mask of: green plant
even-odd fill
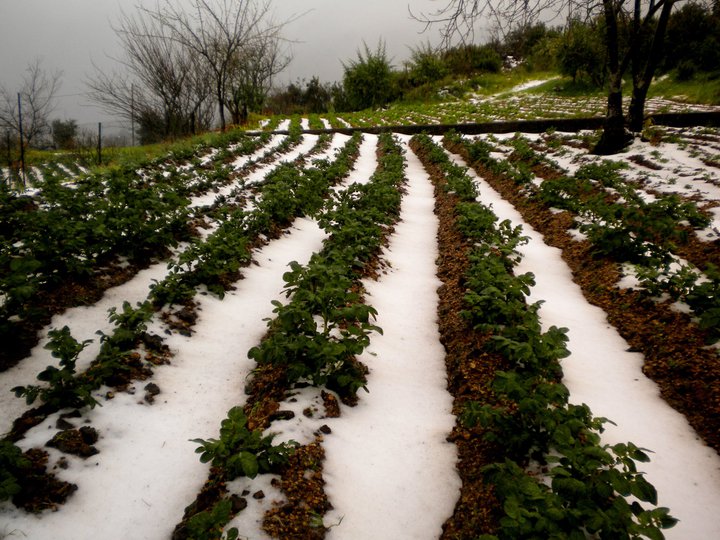
[[[194,540],[236,540],[239,536],[239,532],[237,528],[230,528],[224,535],[224,526],[231,520],[234,515],[232,501],[228,499],[221,499],[211,508],[193,515],[187,522],[186,526],[187,538]]]
[[[289,457],[298,445],[293,441],[276,445],[272,444],[273,435],[263,436],[260,430],[249,430],[247,426],[247,418],[241,407],[233,407],[228,413],[228,417],[221,422],[220,439],[193,439],[192,441],[200,445],[195,452],[201,454],[200,460],[204,463],[211,462],[214,467],[221,468],[226,479],[231,480],[240,476],[255,477],[259,474],[268,473],[287,463]]]
[[[696,283],[688,292],[685,298],[686,301],[691,308],[700,318],[700,327],[709,331],[711,341],[717,341],[720,337],[720,271],[714,265],[709,264],[705,272],[709,279],[700,283]]]
[[[503,504],[504,515],[500,521],[500,530],[497,535],[487,535],[482,538],[505,540],[544,538],[561,538],[571,540],[585,540],[589,538],[637,539],[644,538],[655,540],[665,538],[660,530],[672,527],[678,521],[670,516],[666,508],[645,509],[640,502],[657,503],[654,492],[640,474],[634,471],[633,459],[643,460],[641,450],[628,451],[618,446],[594,450],[587,449],[586,461],[593,464],[602,463],[611,468],[594,468],[595,474],[588,478],[579,479],[572,476],[572,472],[563,467],[554,467],[550,486],[533,478],[511,460],[489,466],[485,470],[486,477],[494,486]],[[623,495],[633,495],[639,500],[628,504]],[[622,472],[617,466],[628,468]]]
[[[458,228],[474,245],[468,256],[470,266],[465,275],[464,315],[473,326],[489,336],[485,341],[484,352],[500,354],[514,371],[498,371],[492,384],[492,398],[485,402],[465,401],[459,421],[463,426],[482,436],[499,451],[505,453],[505,459],[484,468],[486,481],[492,485],[504,512],[497,535],[482,535],[483,540],[553,538],[584,540],[588,538],[662,538],[661,529],[671,527],[676,521],[665,508],[645,508],[642,503],[658,504],[655,490],[636,469],[635,462],[648,461],[645,452],[630,443],[610,446],[599,444],[605,419],[593,417],[587,405],[569,405],[569,390],[560,382],[562,373],[559,359],[568,356],[566,329],[552,327],[543,334],[538,315],[539,303],[526,304],[533,281],[532,274],[516,276],[511,273],[521,258],[516,248],[524,239],[519,228],[506,221],[499,223],[488,207],[473,208],[477,203],[468,201],[456,205]],[[490,162],[489,153],[480,148],[480,159]],[[420,152],[420,158],[429,163],[431,152]],[[578,184],[586,186],[586,178]]]
[[[9,441],[5,440],[0,440],[0,501],[8,500],[21,491],[18,477],[22,470],[30,468],[30,462],[23,454],[21,449]]]
[[[147,326],[154,314],[154,310],[150,302],[137,303],[137,307],[133,308],[128,301],[124,301],[122,307],[122,311],[119,311],[114,307],[109,310],[109,321],[115,325],[115,329],[110,339],[115,345],[126,348],[135,346],[137,342],[144,336]]]
[[[290,264],[291,270],[283,275],[286,283],[285,293],[293,299],[286,305],[274,301],[276,318],[270,322],[271,333],[261,345],[250,350],[248,355],[260,364],[286,365],[288,369],[288,379],[293,382],[307,378],[316,385],[324,385],[338,391],[343,395],[352,395],[365,386],[365,373],[354,360],[369,343],[369,333],[382,330],[370,322],[376,315],[375,309],[361,302],[357,293],[351,291],[352,279],[347,276],[347,267],[312,261],[305,269],[295,261]]]
[[[377,49],[373,51],[364,43],[364,51],[357,51],[357,60],[352,60],[343,65],[344,69],[343,82],[344,92],[351,110],[360,110],[373,107],[383,106],[392,100],[397,95],[390,64],[386,54],[385,45],[382,41],[378,43]]]
[[[49,331],[50,342],[44,347],[51,351],[52,356],[59,359],[60,368],[49,366],[37,375],[37,379],[48,383],[47,387],[33,386],[18,386],[11,389],[17,397],[25,397],[27,404],[32,404],[39,397],[42,402],[56,409],[68,407],[77,408],[87,406],[93,407],[99,403],[91,394],[93,386],[75,376],[75,367],[78,356],[92,340],[86,340],[81,343],[73,338],[68,327],[66,326],[59,330],[55,329]]]

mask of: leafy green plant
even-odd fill
[[[30,468],[30,462],[23,454],[21,449],[9,441],[5,440],[0,440],[0,501],[8,500],[21,491],[18,477],[22,470]]]
[[[599,444],[605,419],[593,417],[588,406],[568,404],[569,391],[560,381],[562,375],[559,359],[568,356],[566,329],[552,327],[543,333],[538,316],[539,303],[526,304],[533,281],[531,273],[515,277],[513,270],[521,258],[516,248],[523,240],[520,229],[505,221],[499,224],[489,208],[473,209],[474,202],[457,204],[458,228],[475,245],[468,256],[470,267],[465,276],[464,315],[475,328],[491,334],[485,341],[485,351],[502,354],[514,371],[498,371],[492,385],[493,400],[488,402],[466,401],[460,417],[461,424],[479,434],[505,454],[505,459],[484,468],[486,480],[493,486],[504,512],[497,535],[482,535],[482,539],[555,538],[581,539],[589,538],[662,538],[661,529],[671,527],[676,521],[665,508],[646,508],[643,504],[657,505],[657,497],[654,489],[637,470],[635,463],[647,461],[646,453],[630,443],[611,446]]]
[[[186,528],[187,537],[193,540],[236,540],[239,536],[238,528],[232,527],[224,534],[224,528],[234,515],[232,501],[228,499],[221,499],[212,508],[198,513],[194,515],[187,521]]]
[[[261,345],[250,350],[248,355],[260,364],[286,365],[288,369],[288,379],[293,382],[303,379],[338,390],[342,395],[353,395],[365,385],[365,373],[354,361],[356,355],[361,353],[368,344],[370,332],[382,330],[369,321],[376,316],[376,309],[360,301],[359,295],[351,290],[353,281],[347,275],[347,268],[339,265],[329,265],[313,261],[305,268],[293,261],[290,271],[285,273],[286,294],[293,299],[286,305],[274,301],[276,318],[269,323],[272,332]]]
[[[60,368],[49,366],[37,375],[37,379],[48,383],[48,386],[17,386],[12,389],[17,397],[25,397],[27,404],[32,404],[39,397],[42,402],[56,409],[67,407],[79,408],[88,405],[93,408],[98,403],[91,393],[93,387],[75,376],[75,367],[78,356],[92,340],[86,340],[81,343],[73,338],[68,327],[64,326],[61,330],[54,329],[49,331],[50,342],[44,347],[51,351],[52,356],[59,359]]]
[[[720,271],[713,265],[709,264],[705,272],[709,279],[700,283],[696,283],[688,292],[685,298],[686,301],[691,308],[700,318],[700,327],[706,329],[710,332],[711,340],[716,342],[720,337]]]
[[[288,458],[297,446],[293,441],[276,445],[272,444],[273,435],[263,436],[260,430],[249,430],[247,426],[247,418],[241,407],[233,407],[228,413],[228,417],[221,422],[220,439],[193,439],[192,441],[200,445],[195,452],[201,454],[200,460],[204,463],[211,462],[213,466],[221,468],[224,472],[225,478],[230,480],[243,475],[253,479],[259,474],[268,473],[287,463]]]
[[[116,328],[110,338],[115,345],[123,347],[132,347],[144,336],[147,326],[154,314],[154,310],[150,302],[137,303],[137,305],[134,309],[128,301],[124,301],[122,307],[122,311],[119,311],[114,307],[109,310],[109,321],[114,324]]]
[[[633,472],[634,466],[623,472],[618,467],[633,459],[642,460],[642,451],[636,450],[628,452],[617,446],[598,450],[586,449],[588,463],[606,463],[607,469],[594,467],[594,476],[582,479],[574,478],[566,468],[556,467],[550,486],[531,477],[517,464],[511,460],[491,465],[485,469],[486,478],[495,486],[496,492],[503,502],[504,515],[500,521],[500,530],[497,535],[487,535],[481,538],[504,540],[543,538],[562,538],[584,540],[588,538],[649,539],[653,540],[665,538],[660,530],[672,527],[678,521],[670,516],[666,508],[645,509],[640,502],[657,503],[654,491],[639,473]],[[639,501],[627,502],[625,496],[634,495]]]

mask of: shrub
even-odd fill
[[[343,84],[348,105],[353,110],[360,110],[382,106],[393,100],[397,95],[391,66],[386,54],[384,42],[380,42],[374,52],[364,43],[364,51],[358,51],[356,60],[352,60],[347,64],[343,64],[344,70]]]

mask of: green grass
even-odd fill
[[[480,73],[470,77],[454,79],[448,78],[412,90],[402,100],[392,103],[384,113],[369,111],[339,114],[350,121],[356,120],[363,125],[370,123],[398,123],[404,117],[423,120],[422,115],[428,115],[444,122],[477,121],[490,114],[501,114],[513,119],[516,115],[511,102],[506,109],[497,102],[485,108],[480,104],[462,103],[468,93],[486,97],[509,92],[512,88],[531,80],[547,80],[547,82],[522,92],[536,99],[543,94],[570,100],[589,97],[602,98],[606,97],[606,89],[596,87],[583,80],[574,81],[553,71],[530,71],[522,67],[514,70],[495,73]],[[26,163],[28,167],[42,167],[48,163],[80,164],[94,171],[120,166],[137,166],[170,154],[188,156],[199,146],[225,146],[224,142],[238,132],[232,129],[223,133],[212,132],[172,142],[132,147],[106,147],[102,149],[103,166],[97,167],[97,148],[69,151],[41,150],[27,150]],[[660,97],[698,104],[720,105],[720,71],[713,74],[699,73],[691,81],[678,81],[674,73],[656,79],[650,88],[649,97]],[[252,114],[245,129],[255,129],[265,116]],[[633,91],[627,79],[623,89],[624,96],[629,97]],[[313,125],[319,126],[319,116],[334,118],[333,114],[313,116]],[[18,152],[13,152],[12,159],[19,159]]]
[[[92,172],[102,172],[117,167],[138,167],[147,162],[173,154],[178,155],[191,155],[198,146],[212,147],[214,146],[223,147],[227,145],[227,139],[237,138],[238,130],[230,129],[225,132],[209,132],[175,141],[139,146],[115,147],[102,147],[102,165],[97,165],[97,148],[89,148],[73,150],[43,150],[31,149],[27,150],[25,158],[27,167],[41,167],[49,163],[76,163],[84,166]]]
[[[540,94],[550,94],[561,97],[575,98],[576,97],[606,97],[606,89],[597,87],[586,80],[580,79],[574,81],[569,77],[564,77],[557,73],[547,73],[544,78],[548,79],[546,83],[539,85],[528,90],[529,93]]]
[[[716,73],[700,73],[688,81],[680,81],[675,78],[673,73],[667,77],[661,77],[655,80],[651,86],[649,92],[650,97],[661,97],[677,99],[682,97],[681,101],[709,105],[720,105],[720,72]]]

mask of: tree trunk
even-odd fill
[[[622,106],[622,78],[623,70],[620,65],[619,50],[619,42],[617,12],[613,0],[603,0],[604,10],[604,16],[606,24],[606,46],[608,53],[609,83],[607,114],[602,135],[599,141],[593,150],[595,154],[607,155],[619,152],[629,143],[624,124],[624,118]]]
[[[635,83],[633,86],[633,91],[628,113],[629,119],[629,128],[632,133],[639,133],[643,130],[644,124],[646,98],[650,84],[643,79],[640,83]]]
[[[631,103],[629,109],[629,118],[630,130],[637,133],[642,131],[644,124],[644,119],[645,105],[648,91],[656,70],[658,63],[662,57],[665,35],[670,14],[676,0],[665,0],[655,31],[650,49],[646,56],[647,60],[642,73],[639,67],[634,69],[637,73],[633,78],[633,93]]]
[[[607,155],[616,153],[621,151],[631,142],[632,138],[626,131],[622,106],[622,96],[621,81],[616,73],[610,75],[610,88],[608,96],[608,104],[607,113],[601,137],[599,141],[593,150],[593,153],[601,155]]]
[[[224,98],[223,85],[222,81],[219,76],[218,79],[216,89],[216,96],[218,100],[219,109],[220,127],[221,131],[225,131],[226,127],[225,113]]]

